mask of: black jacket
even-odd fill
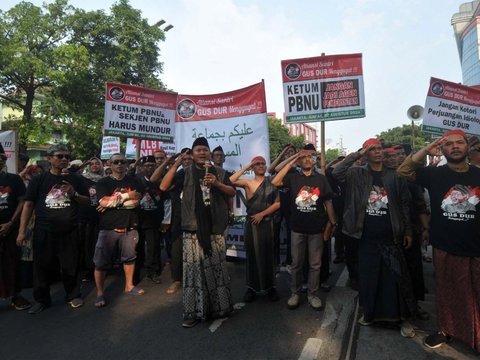
[[[341,163],[337,164],[333,171],[333,175],[339,182],[346,182],[346,189],[342,232],[351,237],[359,239],[362,237],[366,211],[369,194],[373,184],[373,180],[369,165],[352,167],[353,163],[362,156],[357,152],[351,154],[344,159]],[[403,236],[407,235],[411,236],[412,232],[409,218],[410,216],[411,196],[405,179],[398,176],[395,170],[384,167],[382,171],[382,180],[388,195],[389,210],[393,233],[395,243],[399,244],[403,243]]]

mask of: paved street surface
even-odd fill
[[[174,295],[166,295],[166,289],[170,283],[168,265],[162,276],[163,284],[157,284],[144,280],[141,284],[147,292],[144,296],[134,296],[122,294],[123,280],[121,271],[113,271],[107,279],[107,294],[108,306],[102,309],[94,309],[93,302],[95,297],[93,284],[85,285],[82,290],[86,301],[84,308],[72,309],[63,302],[63,289],[58,284],[53,287],[53,306],[36,316],[14,310],[7,301],[0,301],[0,360],[19,359],[200,359],[345,359],[480,359],[477,355],[461,344],[455,342],[436,350],[428,350],[421,344],[425,334],[435,330],[435,324],[433,296],[429,295],[423,306],[432,316],[432,320],[415,323],[419,328],[415,339],[405,339],[400,336],[399,330],[374,327],[360,327],[356,321],[360,315],[356,305],[356,292],[346,287],[347,275],[343,264],[333,265],[330,282],[337,285],[329,294],[321,293],[326,305],[324,311],[318,312],[309,307],[304,297],[301,307],[293,311],[286,308],[288,293],[288,274],[282,271],[277,278],[281,300],[275,303],[270,303],[266,297],[259,297],[254,303],[242,304],[245,267],[243,261],[234,261],[229,263],[235,305],[237,310],[228,320],[204,321],[192,329],[181,328],[181,291]],[[427,265],[428,290],[433,291],[432,266]],[[31,291],[24,291],[25,295],[31,300]]]

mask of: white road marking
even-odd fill
[[[346,287],[349,277],[348,271],[346,265],[343,270],[336,283],[336,286],[339,287]]]
[[[224,321],[228,320],[228,318],[220,318],[222,319],[217,319],[213,321],[211,325],[209,326],[209,330],[213,333],[221,326]]]
[[[221,326],[224,321],[228,320],[228,317],[224,317],[226,318],[222,318],[214,320],[210,326],[209,325],[209,330],[213,333]],[[241,310],[246,304],[242,302],[238,302],[240,303],[235,303],[233,306],[234,310]]]
[[[299,360],[312,360],[316,359],[319,352],[322,344],[322,340],[317,338],[309,338],[306,343],[299,358]]]

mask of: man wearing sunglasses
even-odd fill
[[[136,246],[138,242],[138,226],[139,220],[137,210],[143,190],[143,185],[136,177],[127,175],[127,160],[123,154],[117,153],[112,155],[110,159],[112,174],[98,181],[97,186],[97,194],[100,206],[96,209],[100,212],[99,230],[100,229],[94,256],[95,272],[95,279],[97,290],[97,294],[94,304],[97,308],[107,305],[104,293],[104,286],[106,271],[111,266],[111,262],[115,255],[118,246],[125,275],[125,293],[132,295],[142,295],[144,290],[133,285],[133,277],[135,269],[136,251]]]
[[[23,246],[25,239],[27,226],[34,209],[35,211],[35,222],[33,239],[34,297],[36,302],[29,310],[29,314],[38,314],[51,305],[50,286],[53,280],[52,271],[58,257],[60,263],[62,280],[66,294],[65,300],[74,308],[83,306],[78,279],[79,243],[77,227],[78,219],[78,204],[89,204],[88,192],[84,183],[79,176],[69,173],[67,169],[70,157],[68,148],[64,144],[52,145],[47,152],[48,160],[51,167],[49,171],[32,178],[27,189],[17,240],[17,246]]]

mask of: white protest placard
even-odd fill
[[[232,171],[237,171],[254,157],[261,154],[269,164],[269,146],[268,127],[264,87],[263,82],[241,89],[225,93],[210,95],[178,95],[176,126],[176,137],[175,142],[178,150],[186,147],[191,148],[193,141],[199,137],[206,137],[212,150],[218,146],[222,146],[225,154],[225,169]]]
[[[167,156],[173,156],[176,152],[176,148],[175,143],[169,142],[169,143],[157,140],[142,140],[127,138],[126,149],[126,159],[136,159],[136,147],[139,141],[141,141],[140,156],[141,157],[154,154],[154,152],[160,149],[164,150]]]
[[[424,109],[422,127],[422,131],[438,135],[453,129],[459,129],[470,135],[480,135],[480,90],[435,78],[431,78]]]
[[[287,123],[322,121],[327,121],[365,117],[365,104],[362,61],[362,54],[345,54],[286,60],[281,61],[286,119]]]
[[[120,136],[145,139],[173,141],[175,134],[175,107],[177,94],[173,93],[124,84],[112,83],[107,83],[105,102],[104,131],[104,135]]]
[[[112,155],[116,153],[120,153],[120,138],[118,137],[108,136],[104,136],[102,139],[101,158],[103,160],[105,159],[109,159]]]
[[[17,174],[17,161],[18,153],[17,155],[16,133],[14,130],[4,131],[0,132],[0,142],[4,149],[7,159],[6,163],[7,167],[9,173]]]

